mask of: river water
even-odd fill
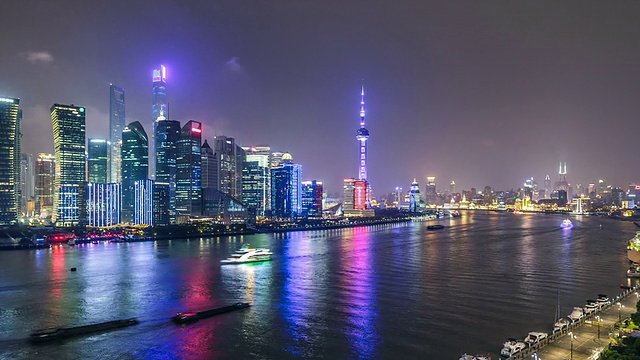
[[[626,284],[626,244],[636,231],[634,224],[596,217],[572,217],[575,227],[571,230],[560,230],[561,216],[467,212],[460,218],[441,220],[444,230],[428,231],[424,222],[316,231],[120,244],[88,244],[76,247],[60,246],[45,250],[0,252],[0,357],[14,359],[40,358],[63,359],[281,359],[308,358],[345,359],[458,359],[462,353],[491,353],[495,359],[506,337],[524,337],[528,331],[551,331],[558,303],[563,316],[598,293],[617,294],[621,283]],[[34,329],[85,324],[136,317],[141,323],[132,327],[35,346],[25,340]],[[177,326],[168,320],[177,312],[223,306],[241,301],[253,304],[249,309],[202,320],[188,326]],[[245,243],[273,249],[273,262],[253,265],[220,266],[220,262]]]

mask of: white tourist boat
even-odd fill
[[[555,322],[554,327],[554,333],[565,329],[570,325],[571,321],[568,319],[564,318],[560,318],[559,320]]]
[[[238,256],[233,256],[224,260],[220,260],[222,265],[230,265],[250,263],[257,263],[262,262],[271,261],[271,256],[272,254],[269,249],[253,249],[237,257]]]
[[[561,224],[560,227],[563,229],[571,229],[573,227],[573,223],[568,219],[564,219]]]
[[[530,346],[531,346],[547,338],[549,334],[542,332],[529,332],[527,336],[526,338],[525,336],[524,342]]]

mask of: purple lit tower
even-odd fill
[[[360,144],[359,169],[359,175],[357,179],[367,181],[367,141],[369,137],[369,131],[365,127],[365,119],[364,96],[364,88],[363,86],[361,91],[360,124],[360,128],[357,132],[356,137]]]
[[[369,131],[365,127],[365,119],[364,96],[364,88],[363,85],[361,89],[360,118],[360,127],[356,134],[356,138],[359,142],[359,170],[358,179],[364,182],[366,187],[366,200],[367,208],[371,207],[370,206],[371,198],[371,188],[368,181],[367,166],[367,141],[369,137]]]

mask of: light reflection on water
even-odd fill
[[[559,297],[564,312],[598,293],[616,294],[620,283],[630,284],[623,274],[626,268],[625,243],[636,232],[633,224],[592,217],[575,218],[573,230],[559,230],[560,216],[518,214],[464,213],[462,218],[438,220],[447,227],[438,231],[426,231],[426,223],[395,224],[332,230],[121,244],[103,244],[0,253],[0,357],[29,358],[44,354],[54,358],[319,358],[455,358],[463,352],[496,352],[506,337],[521,337],[529,331],[550,331]],[[130,317],[140,318],[141,325],[109,333],[76,338],[40,347],[27,346],[23,341],[33,329],[50,326],[70,326]],[[168,321],[177,311],[199,311],[240,301],[252,303],[251,308],[180,327]],[[255,247],[270,247],[274,253],[272,263],[221,267],[219,261],[229,256],[246,241]]]

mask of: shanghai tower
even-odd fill
[[[149,152],[149,179],[155,179],[156,165],[156,141],[155,137],[156,129],[156,121],[160,118],[167,119],[169,118],[168,111],[168,106],[166,88],[167,73],[165,65],[160,65],[160,69],[154,69],[152,77],[153,82],[152,91],[152,125],[151,140]]]

